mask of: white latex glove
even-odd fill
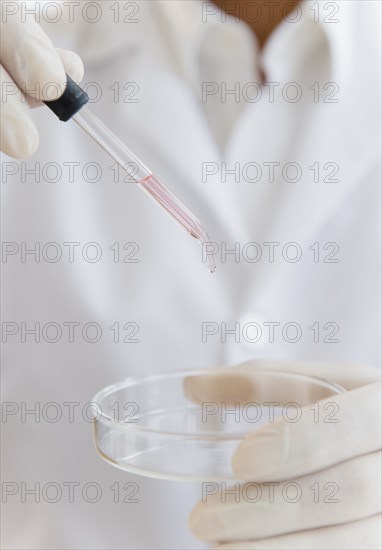
[[[65,90],[67,72],[77,83],[83,76],[83,65],[81,60],[75,53],[65,50],[56,50],[47,36],[30,15],[25,16],[23,21],[16,2],[0,2],[1,8],[0,32],[1,36],[0,65],[1,99],[0,97],[1,121],[0,148],[5,154],[17,158],[27,158],[34,153],[38,145],[38,132],[31,115],[30,108],[37,106],[42,100],[54,100],[59,98]],[[35,90],[27,98],[21,90]],[[14,15],[9,12],[13,4]],[[49,83],[56,84],[48,87]]]
[[[219,550],[238,549],[360,549],[381,549],[381,385],[379,372],[373,369],[319,364],[271,363],[259,361],[239,365],[237,378],[222,375],[206,383],[205,377],[193,380],[186,393],[191,400],[221,403],[240,402],[241,391],[245,397],[245,402],[266,400],[266,395],[248,395],[248,386],[240,383],[240,373],[248,369],[268,369],[306,374],[327,379],[339,384],[350,391],[318,401],[321,413],[326,402],[337,403],[336,424],[315,420],[312,411],[305,406],[300,421],[293,423],[281,419],[261,427],[242,441],[233,457],[232,465],[237,478],[258,483],[262,490],[262,496],[258,502],[249,502],[257,499],[254,494],[248,498],[243,498],[243,483],[237,496],[225,494],[225,503],[220,492],[203,499],[193,510],[190,517],[190,527],[196,537],[215,544]],[[301,499],[294,503],[283,497],[282,490],[288,482],[297,483],[301,490]],[[276,390],[282,401],[299,401],[292,388],[285,384]],[[274,502],[269,496],[270,487],[265,482],[280,482],[274,488]],[[292,499],[298,493],[291,490]],[[324,414],[334,410],[332,405]]]

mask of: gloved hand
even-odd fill
[[[30,108],[37,106],[42,100],[54,100],[59,98],[65,90],[67,72],[76,81],[80,81],[83,76],[83,65],[81,60],[75,53],[65,50],[56,50],[47,36],[29,14],[22,21],[21,12],[16,2],[12,2],[14,9],[13,14],[5,10],[7,3],[1,1],[0,36],[1,34],[0,67],[1,97],[0,102],[1,120],[0,149],[6,154],[16,158],[25,158],[31,156],[35,151],[38,145],[38,132],[31,115]],[[31,92],[25,94],[22,90]]]
[[[234,495],[217,493],[198,503],[190,515],[190,527],[196,537],[215,544],[219,550],[238,549],[357,549],[361,550],[381,548],[381,387],[379,372],[373,369],[317,364],[273,363],[254,361],[238,366],[238,373],[251,369],[268,369],[306,374],[330,380],[339,384],[349,391],[320,401],[321,419],[304,409],[300,421],[292,423],[283,418],[262,426],[242,441],[233,456],[232,465],[237,478],[246,481]],[[201,379],[192,380],[192,387],[188,386],[187,393],[193,401],[228,402],[230,393],[235,392],[234,401],[240,401],[240,380],[226,380],[224,373],[210,384]],[[255,496],[244,498],[246,488],[250,488],[250,480],[258,483],[262,490],[260,500]],[[322,417],[326,401],[332,403],[324,415],[335,409],[337,422],[323,422]],[[290,401],[296,401],[291,382],[290,389],[287,384],[280,389],[286,398],[291,395]],[[295,484],[287,498],[283,492],[287,483]],[[242,389],[248,404],[248,388],[243,384]],[[272,500],[269,482],[275,482]],[[294,502],[294,497],[300,493],[300,499]],[[251,401],[259,402],[255,395]]]

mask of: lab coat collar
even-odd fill
[[[315,12],[311,9],[314,1],[302,1],[299,10],[301,15],[296,22],[283,21],[273,32],[261,53],[254,34],[248,25],[232,16],[226,14],[224,23],[222,23],[221,13],[211,1],[210,3],[200,0],[157,0],[156,5],[157,13],[161,12],[161,17],[166,22],[177,57],[178,73],[192,84],[194,88],[200,86],[199,67],[197,63],[202,53],[202,49],[207,40],[208,34],[219,33],[227,37],[232,36],[244,43],[243,52],[247,52],[250,47],[254,58],[254,77],[256,73],[256,67],[269,68],[273,75],[275,71],[282,77],[282,68],[290,71],[290,60],[297,64],[307,57],[312,50],[320,43],[329,43],[333,46],[337,45],[338,40],[335,29],[329,29],[336,26],[325,23],[322,16],[314,22]],[[301,48],[301,39],[303,40],[304,48]],[[289,18],[293,20],[294,15],[290,14]],[[288,63],[284,63],[287,56]]]

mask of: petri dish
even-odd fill
[[[92,406],[95,446],[102,458],[116,467],[135,474],[163,479],[202,482],[235,480],[231,465],[232,457],[241,440],[267,423],[274,422],[281,418],[290,422],[296,422],[309,405],[346,391],[342,387],[326,380],[294,373],[265,370],[242,370],[227,368],[178,371],[143,377],[133,377],[105,388],[93,397]]]

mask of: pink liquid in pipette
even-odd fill
[[[147,167],[96,117],[92,111],[87,108],[82,108],[73,118],[76,123],[105,151],[130,175],[125,166],[133,160],[132,164],[137,166],[139,175],[133,176],[134,179],[151,198],[168,213],[168,215],[193,237],[197,239],[203,247],[210,242],[209,238],[198,219],[173,195],[157,177],[150,173]],[[212,273],[217,269],[212,254],[207,254],[210,272]]]
[[[208,235],[197,218],[173,195],[155,175],[150,175],[139,182],[139,184],[153,200],[166,210],[170,217],[180,225],[188,234],[197,239],[202,247],[210,242]],[[216,266],[213,254],[207,254],[209,272],[213,274],[216,270]]]

